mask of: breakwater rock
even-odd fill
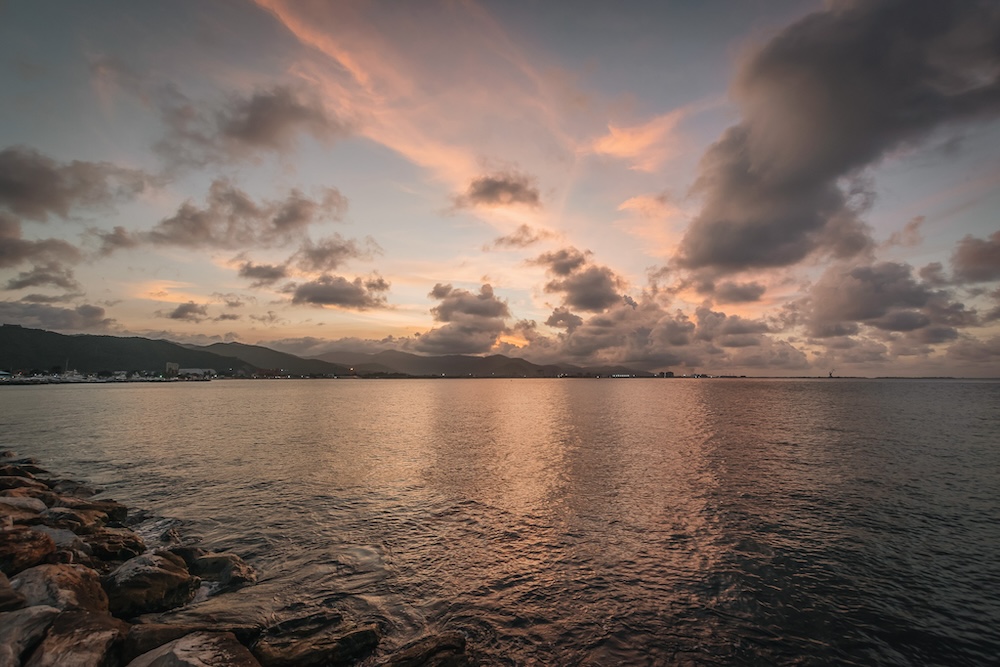
[[[449,632],[421,637],[391,652],[378,653],[384,630],[377,621],[347,618],[335,610],[298,616],[271,609],[244,609],[234,597],[228,605],[226,597],[258,580],[256,570],[235,553],[212,553],[197,545],[185,544],[173,528],[149,544],[129,525],[129,508],[111,499],[98,498],[100,490],[80,481],[54,478],[36,461],[0,451],[0,666],[161,667],[229,666],[252,667],[367,665],[406,667],[465,667],[474,664],[461,633]],[[210,597],[230,614],[197,614],[192,602]]]

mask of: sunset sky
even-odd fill
[[[771,0],[662,2],[185,0],[168,2],[7,0],[0,13],[0,321],[59,331],[144,336],[193,343],[240,340],[308,357],[330,351],[399,349],[420,354],[508,354],[540,363],[623,364],[639,369],[754,375],[1000,375],[1000,5],[986,0]]]

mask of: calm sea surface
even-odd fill
[[[484,664],[537,665],[781,664],[994,665],[1000,656],[1000,383],[980,381],[730,380],[604,380],[218,381],[202,383],[0,387],[0,445],[37,458],[55,472],[100,483],[117,499],[179,524],[182,534],[243,555],[261,571],[261,583],[238,594],[240,603],[277,617],[333,607],[359,619],[377,619],[387,628],[387,648],[432,630],[461,629]]]

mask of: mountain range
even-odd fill
[[[206,346],[185,345],[163,340],[103,335],[70,335],[6,324],[0,327],[0,370],[11,372],[60,372],[71,370],[89,374],[105,371],[129,371],[164,372],[167,363],[176,363],[182,368],[211,368],[224,375],[362,376],[367,377],[404,376],[427,377],[555,377],[561,375],[602,375],[623,374],[646,376],[651,374],[619,366],[586,368],[563,364],[538,365],[520,358],[494,355],[484,357],[465,355],[424,356],[392,350],[372,354],[339,352],[328,353],[316,358],[304,358],[263,347],[234,342],[213,344]]]

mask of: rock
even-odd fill
[[[0,572],[0,612],[9,611],[20,608],[25,606],[26,602],[25,597],[17,591],[13,589],[6,575]]]
[[[0,499],[0,516],[5,526],[22,525],[28,525],[42,521],[40,513],[32,509],[29,509],[5,502],[9,498],[5,498]]]
[[[32,511],[36,513],[40,513],[46,511],[47,507],[43,501],[36,498],[28,497],[5,496],[0,498],[0,505],[4,505]]]
[[[97,511],[106,515],[107,519],[114,522],[122,522],[126,521],[128,513],[128,507],[114,500],[109,499],[95,500],[78,500],[72,507],[78,510]]]
[[[108,515],[100,510],[88,509],[82,509],[75,507],[51,507],[42,512],[41,519],[45,525],[57,528],[65,528],[77,533],[83,533],[94,532],[108,522]]]
[[[11,586],[25,597],[29,605],[47,605],[63,610],[78,610],[107,613],[109,609],[109,601],[96,572],[88,567],[80,565],[58,564],[43,564],[22,571],[12,579]]]
[[[48,487],[43,482],[33,479],[27,477],[11,475],[0,475],[0,489],[30,488],[34,488],[47,491]]]
[[[92,486],[85,483],[73,480],[60,479],[46,481],[47,486],[57,493],[80,498],[88,498],[99,493],[103,490],[99,487]]]
[[[100,667],[111,664],[118,664],[121,647],[129,627],[125,622],[105,614],[83,611],[67,611],[56,616],[44,639],[25,663],[25,667]]]
[[[426,636],[409,643],[379,663],[379,667],[464,667],[470,663],[465,653],[466,638],[462,633],[451,631],[433,635]]]
[[[46,631],[59,613],[57,609],[45,606],[35,606],[13,611],[0,613],[0,665],[7,666],[16,666],[21,664],[22,658],[27,656],[42,639]]]
[[[118,617],[127,618],[150,612],[164,611],[185,604],[191,600],[200,584],[200,579],[189,573],[182,559],[167,552],[138,556],[127,561],[107,576],[103,582],[109,597],[111,613]]]
[[[134,622],[145,624],[193,625],[208,630],[232,631],[244,643],[248,645],[257,639],[263,631],[272,621],[272,611],[270,607],[272,596],[262,597],[254,588],[245,588],[231,593],[209,598],[166,613],[148,614],[135,618]]]
[[[0,531],[0,571],[8,575],[12,575],[42,562],[56,550],[54,542],[49,536],[21,526],[11,528]]]
[[[253,648],[254,653],[264,667],[313,667],[350,664],[373,651],[381,639],[381,634],[376,624],[372,623],[360,626],[348,632],[339,629],[323,630],[304,637],[296,636],[265,636]]]
[[[260,664],[254,657],[231,633],[194,632],[137,657],[128,663],[127,667],[260,667]]]
[[[190,572],[208,581],[218,582],[221,589],[233,589],[249,583],[255,583],[257,579],[256,571],[237,555],[230,553],[210,553],[196,547],[172,547],[169,551],[181,557],[185,562]]]
[[[95,560],[126,561],[145,552],[146,548],[142,538],[130,530],[118,528],[101,527],[91,532],[81,536],[81,540],[86,544]]]
[[[18,476],[33,479],[34,475],[29,472],[22,466],[10,464],[0,465],[0,476]]]
[[[248,626],[225,625],[209,626],[194,624],[141,623],[130,627],[122,651],[122,662],[126,663],[139,656],[172,641],[196,632],[225,632],[232,633],[242,645],[246,645],[255,641],[259,633],[259,629]]]
[[[9,497],[27,497],[36,498],[40,500],[48,507],[60,506],[69,500],[47,489],[43,489],[30,487],[22,487],[20,488],[6,489],[0,490],[0,496]]]
[[[77,534],[67,529],[53,528],[49,526],[41,525],[35,525],[30,527],[32,530],[46,534],[52,539],[58,549],[71,549],[86,552],[90,549]]]

